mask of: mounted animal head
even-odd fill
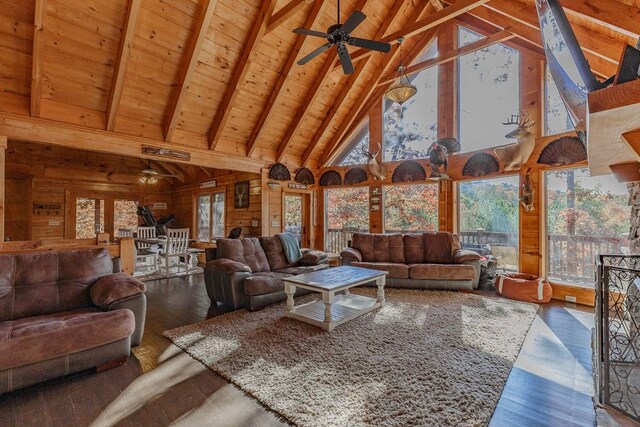
[[[521,191],[520,202],[525,210],[525,211],[530,212],[534,210],[534,201],[535,189],[532,183],[529,169],[525,175],[525,182],[521,186]]]
[[[363,148],[362,151],[364,155],[368,158],[368,167],[369,171],[375,180],[382,180],[386,179],[386,167],[382,164],[378,162],[377,157],[380,152],[381,148],[380,148],[374,153],[367,151]]]
[[[536,123],[528,118],[528,114],[525,110],[521,115],[512,115],[503,125],[510,125],[517,124],[517,128],[505,135],[506,138],[516,138],[518,142],[496,148],[494,151],[496,155],[502,162],[504,166],[504,171],[510,171],[519,170],[528,159],[533,151],[535,143],[535,137],[529,130]]]

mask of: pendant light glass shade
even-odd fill
[[[158,181],[158,179],[150,175],[144,175],[139,178],[139,182],[146,185],[152,185],[157,183]]]
[[[385,93],[386,98],[401,105],[412,97],[417,93],[417,87],[411,83],[405,73],[405,67],[401,65],[397,68],[396,81],[389,87]]]

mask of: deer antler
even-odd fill
[[[519,125],[517,127],[528,128],[536,124],[530,120],[528,111],[524,110],[518,114],[512,114],[506,122],[502,122],[503,125]]]

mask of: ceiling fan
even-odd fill
[[[146,167],[141,171],[141,175],[139,179],[140,182],[146,184],[154,184],[158,182],[158,178],[177,178],[177,175],[169,174],[162,174],[157,170],[151,167],[149,159]]]
[[[299,34],[325,38],[328,42],[301,59],[297,63],[300,65],[304,65],[319,55],[335,45],[337,49],[338,56],[345,74],[350,74],[354,72],[352,61],[346,45],[350,45],[386,53],[390,51],[391,45],[387,43],[353,37],[349,34],[366,19],[366,15],[362,12],[357,10],[342,24],[340,24],[340,0],[337,0],[337,23],[329,27],[326,32],[322,32],[314,30],[302,28],[293,29],[293,32]]]

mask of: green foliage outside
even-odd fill
[[[438,230],[438,184],[420,184],[418,185],[401,185],[384,187],[384,226],[386,232],[414,231],[434,231]]]

